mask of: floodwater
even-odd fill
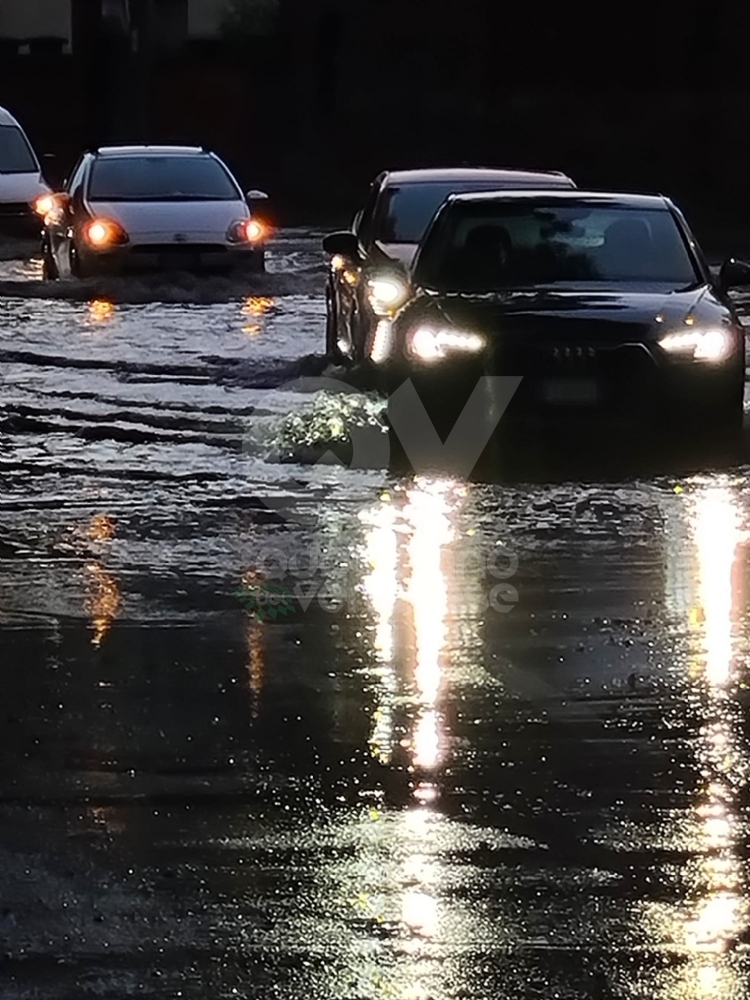
[[[466,482],[315,463],[351,420],[377,427],[380,401],[366,392],[345,398],[291,389],[301,376],[333,375],[322,355],[324,263],[316,233],[282,232],[265,274],[241,289],[221,282],[42,286],[36,262],[0,262],[0,626],[4,694],[0,703],[0,995],[5,1000],[273,997],[318,1000],[542,1000],[740,1000],[748,995],[748,700],[750,636],[750,440],[733,449],[618,465],[616,452],[605,473],[558,465]],[[263,605],[275,585],[289,599]]]

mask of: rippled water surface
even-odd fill
[[[341,399],[289,387],[299,376],[335,375],[323,359],[323,262],[315,233],[283,232],[270,255],[269,272],[244,286],[190,281],[63,287],[40,285],[36,263],[0,264],[0,621],[5,687],[0,713],[0,914],[3,998],[127,997],[500,998],[739,999],[748,996],[748,613],[749,443],[677,461],[670,455],[599,476],[578,471],[573,447],[569,475],[504,471],[471,483],[315,464],[350,413]],[[291,599],[276,615],[258,615],[260,586],[280,587]],[[350,404],[358,420],[378,422],[379,400],[365,393]]]

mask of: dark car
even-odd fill
[[[561,172],[474,168],[454,168],[382,172],[373,183],[364,207],[355,217],[351,230],[330,234],[324,241],[324,249],[333,256],[327,282],[327,353],[338,360],[346,358],[360,362],[366,356],[381,309],[377,292],[389,294],[388,276],[408,270],[426,230],[435,213],[448,196],[459,193],[511,189],[574,189],[576,184]],[[393,303],[387,300],[384,304],[386,311]],[[385,279],[387,283],[378,285],[379,279]]]
[[[745,335],[726,292],[732,286],[750,284],[750,265],[729,259],[715,280],[679,209],[667,197],[561,191],[458,195],[449,199],[436,216],[416,257],[403,306],[380,324],[371,355],[389,394],[411,377],[435,424],[445,432],[453,425],[481,374],[522,376],[503,421],[518,419],[526,426],[576,414],[590,424],[610,415],[616,424],[678,416],[681,422],[697,418],[707,429],[737,428],[742,422]]]
[[[253,210],[255,201],[267,199],[264,193],[256,190],[245,195],[227,167],[214,153],[198,147],[164,146],[117,146],[87,152],[81,157],[63,191],[53,196],[54,206],[46,216],[42,247],[45,276],[51,279],[72,275],[81,278],[97,274],[141,270],[203,269],[263,271],[266,227]]]

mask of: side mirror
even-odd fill
[[[255,201],[268,200],[269,198],[267,193],[257,189],[252,189],[246,193],[246,197],[248,201]]]
[[[350,231],[340,231],[327,235],[323,241],[323,248],[325,252],[331,255],[339,255],[342,257],[353,260],[361,259],[361,254],[359,241],[356,235]]]
[[[728,258],[722,265],[719,274],[719,285],[722,291],[726,291],[732,288],[750,285],[750,263],[738,260],[734,258]]]
[[[52,160],[57,159],[57,154],[49,152],[42,154],[42,159],[48,160]]]

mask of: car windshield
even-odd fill
[[[376,213],[374,231],[376,240],[386,243],[419,243],[437,210],[448,197],[453,194],[495,190],[514,186],[497,180],[489,181],[466,180],[446,182],[415,182],[399,186],[395,185],[387,187],[381,196]]]
[[[40,170],[36,159],[23,133],[18,127],[2,125],[0,129],[0,173],[36,173]]]
[[[621,206],[488,203],[457,203],[449,208],[428,237],[416,270],[419,284],[447,291],[483,292],[517,287],[565,283],[605,285],[628,283],[650,283],[679,287],[694,284],[700,277],[674,216],[666,209],[639,209]]]
[[[147,156],[107,157],[98,159],[93,166],[88,198],[95,201],[186,201],[201,200],[222,201],[239,200],[241,195],[225,169],[215,160],[207,156]]]

